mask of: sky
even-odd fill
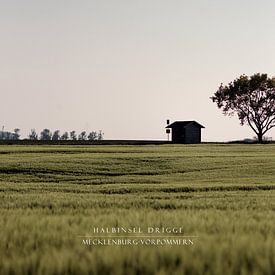
[[[104,131],[104,139],[145,139],[156,140],[167,139],[165,132],[166,120],[195,120],[206,127],[202,131],[202,141],[224,141],[251,138],[256,136],[248,126],[241,126],[237,117],[224,116],[221,110],[209,99],[222,83],[226,84],[243,74],[266,73],[270,76],[275,76],[275,0],[269,0],[203,0],[142,0],[138,1],[120,0],[23,0],[0,0],[0,126],[11,131],[15,128],[20,128],[22,137],[26,137],[33,127],[38,132],[45,128],[64,131]],[[266,136],[275,138],[274,128]]]

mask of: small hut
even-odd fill
[[[176,121],[165,127],[172,129],[172,143],[189,144],[194,144],[201,143],[201,129],[205,127],[195,121]]]

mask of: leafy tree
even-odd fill
[[[70,139],[73,140],[77,140],[77,138],[76,131],[71,131],[70,134]]]
[[[40,134],[40,140],[51,140],[52,134],[50,130],[48,129],[44,129]]]
[[[93,132],[90,132],[88,136],[88,140],[96,140],[97,138],[97,133],[95,131],[91,131]]]
[[[55,130],[52,136],[52,140],[59,140],[60,138],[60,131],[59,130]]]
[[[275,126],[275,79],[267,77],[267,74],[255,74],[250,77],[243,75],[226,85],[221,84],[219,88],[211,98],[223,112],[226,115],[232,115],[236,113],[240,121],[241,125],[248,124],[258,137],[258,142],[262,144],[264,134],[269,130]]]
[[[14,130],[14,139],[18,140],[20,136],[20,129],[16,128]]]
[[[66,132],[65,131],[61,137],[61,140],[68,140],[69,139],[69,135],[67,131]]]
[[[83,131],[79,134],[78,139],[79,140],[86,140],[87,138],[86,131]]]
[[[103,140],[103,137],[104,133],[100,130],[98,134],[97,140],[98,139],[99,140]]]
[[[36,129],[31,129],[31,131],[29,135],[29,139],[32,140],[38,140],[38,135],[35,130]]]

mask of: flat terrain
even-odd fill
[[[0,247],[0,274],[144,274],[275,274],[275,145],[160,145],[126,146],[8,146],[1,145],[0,150],[0,230],[1,234]],[[92,227],[123,227],[127,228],[136,227],[182,227],[185,235],[194,236],[194,245],[138,245],[118,246],[84,245],[82,236],[92,236]]]

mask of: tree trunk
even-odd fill
[[[257,135],[258,137],[258,143],[262,144],[263,142],[263,135],[260,131]]]

